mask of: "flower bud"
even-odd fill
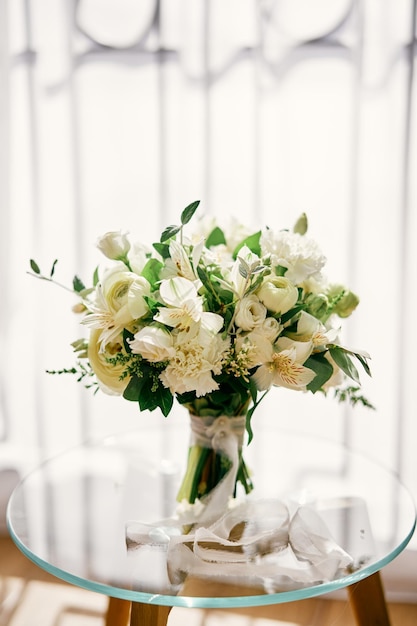
[[[334,285],[329,288],[328,294],[329,300],[336,300],[336,304],[331,311],[343,319],[349,317],[359,304],[359,299],[356,294],[340,285]]]
[[[298,299],[298,290],[294,284],[284,276],[276,276],[274,277],[268,277],[261,285],[257,292],[259,300],[265,305],[267,309],[273,313],[282,315],[291,309],[296,303]]]
[[[123,233],[120,231],[115,232],[109,232],[98,239],[96,244],[98,249],[108,258],[114,260],[124,260],[130,248],[130,243],[127,237],[127,233]]]

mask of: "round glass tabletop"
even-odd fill
[[[186,428],[164,424],[164,428],[147,428],[77,447],[49,460],[33,471],[20,483],[11,496],[7,516],[9,530],[14,541],[23,553],[44,570],[75,585],[120,599],[170,606],[221,608],[279,603],[311,597],[350,585],[380,570],[404,549],[414,532],[416,516],[412,498],[394,474],[364,456],[331,441],[278,430],[258,428],[254,440],[245,451],[245,459],[252,472],[255,488],[250,500],[288,502],[295,506],[307,503],[318,511],[332,537],[352,558],[355,566],[326,582],[298,583],[270,585],[266,574],[263,585],[243,568],[238,586],[227,580],[214,587],[210,586],[210,574],[198,585],[189,585],[194,577],[192,569],[180,581],[171,575],[166,552],[162,547],[148,546],[127,550],[126,527],[132,522],[151,524],[173,515],[176,507],[176,495],[186,461],[188,439]],[[214,563],[215,579],[222,566]]]

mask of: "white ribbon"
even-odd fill
[[[217,485],[205,496],[201,500],[202,507],[195,507],[193,515],[199,510],[198,523],[207,523],[218,519],[227,509],[229,500],[234,491],[239,464],[239,450],[242,446],[245,430],[246,416],[220,416],[216,418],[195,416],[191,415],[191,428],[193,436],[193,443],[202,447],[212,448],[217,453],[226,456],[229,460],[231,465],[228,471]],[[193,523],[197,520],[193,517],[189,523]]]
[[[180,506],[176,517],[149,524],[138,522],[128,522],[126,528],[126,539],[128,550],[133,554],[142,547],[166,553],[167,584],[179,586],[189,574],[239,584],[260,587],[267,593],[331,580],[353,565],[353,559],[333,539],[327,527],[313,506],[290,506],[279,500],[253,500],[249,497],[239,504],[231,500],[239,464],[239,448],[242,444],[245,428],[245,416],[233,417],[222,416],[217,418],[192,416],[193,444],[211,448],[229,458],[232,466],[216,487],[205,497],[181,511]]]
[[[312,506],[299,506],[292,514],[288,505],[278,500],[252,500],[248,498],[208,527],[199,525],[189,533],[184,534],[181,520],[174,518],[153,524],[134,522],[127,525],[127,545],[131,552],[146,546],[166,553],[166,564],[169,581],[174,585],[180,585],[188,575],[261,588],[268,593],[329,581],[348,570],[353,564],[353,559],[332,538],[323,520]],[[235,539],[232,532],[238,528],[240,532]]]

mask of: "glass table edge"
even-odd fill
[[[405,538],[394,550],[384,557],[361,569],[341,578],[308,587],[275,593],[243,596],[217,597],[166,595],[116,587],[103,583],[91,581],[56,567],[45,561],[29,550],[16,534],[10,521],[8,512],[6,518],[9,533],[17,548],[32,562],[43,570],[55,577],[83,589],[123,600],[145,604],[151,604],[174,607],[197,608],[244,608],[285,603],[314,597],[345,588],[358,582],[376,573],[392,561],[404,550],[414,534],[416,527],[416,517],[410,531]]]

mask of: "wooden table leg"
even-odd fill
[[[108,609],[105,618],[105,626],[128,626],[131,607],[131,601],[110,597],[109,602]]]
[[[130,622],[130,626],[166,626],[171,607],[167,606],[161,606],[157,605],[132,602]]]
[[[390,626],[390,622],[385,599],[380,573],[376,573],[348,587],[348,591],[351,605],[358,626]]]

